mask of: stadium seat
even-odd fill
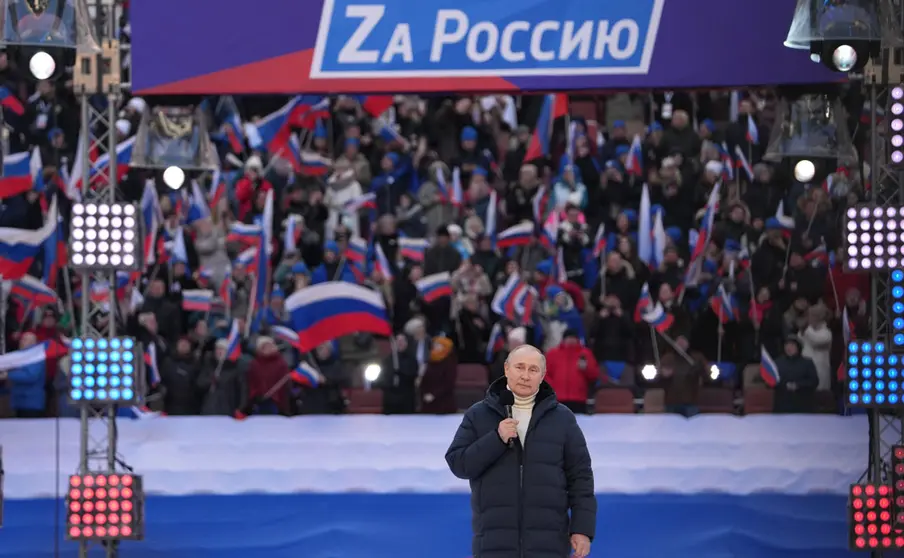
[[[456,388],[480,389],[485,391],[488,385],[488,370],[484,364],[459,364],[457,367]]]
[[[635,412],[633,395],[630,390],[623,388],[610,388],[599,390],[595,396],[594,414],[632,414]]]
[[[664,400],[664,390],[660,388],[652,388],[654,389],[649,389],[644,393],[643,412],[647,414],[658,413],[662,413],[665,411]]]
[[[772,413],[773,407],[773,391],[765,386],[759,386],[753,385],[744,390],[744,410],[745,414],[755,414]]]
[[[745,366],[742,373],[743,382],[742,386],[745,390],[750,387],[756,385],[762,385],[762,382],[759,380],[760,376],[760,369],[759,365],[754,363],[755,364],[749,364]]]
[[[382,414],[383,410],[382,391],[378,389],[364,390],[366,389],[353,389],[349,391],[349,398],[347,410],[349,414]]]
[[[457,368],[455,395],[456,406],[458,410],[462,411],[466,410],[475,403],[483,399],[485,396],[488,385],[488,374],[487,367],[481,364],[459,364]]]
[[[392,352],[392,346],[390,340],[385,338],[375,338],[374,340],[379,356],[381,359],[389,356]]]
[[[839,406],[834,394],[832,391],[822,390],[824,391],[817,391],[815,397],[815,405],[817,413],[833,414],[838,412]]]
[[[698,400],[698,407],[702,413],[732,413],[734,409],[733,402],[733,394],[732,390],[724,388],[715,388],[705,387],[701,388]]]

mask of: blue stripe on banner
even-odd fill
[[[309,303],[300,309],[291,311],[291,317],[294,328],[298,331],[308,328],[320,321],[341,314],[367,313],[386,319],[385,312],[359,299],[347,298],[339,298]]]
[[[131,558],[158,558],[162,556],[205,558],[287,557],[322,558],[346,557],[391,558],[426,556],[433,558],[467,558],[471,556],[470,502],[467,494],[299,494],[285,495],[199,496],[176,497],[150,496],[146,504],[146,541],[122,543],[122,554]],[[598,494],[599,510],[597,533],[591,555],[611,558],[848,558],[855,555],[847,551],[846,497],[835,495],[798,496],[771,494],[744,496],[702,494],[696,495],[624,495]],[[53,500],[15,500],[7,502],[4,528],[0,530],[0,558],[50,558],[53,554]],[[68,542],[61,545],[61,557],[75,558],[78,547]],[[62,519],[62,505],[56,507]]]

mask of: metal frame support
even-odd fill
[[[73,79],[81,110],[81,128],[87,141],[79,142],[80,156],[83,161],[91,161],[90,153],[115,153],[117,145],[115,124],[122,95],[120,76],[120,48],[117,39],[118,15],[122,9],[118,3],[106,4],[99,1],[94,5],[96,30],[102,46],[102,53],[95,55],[78,55]],[[78,469],[80,474],[116,471],[121,462],[117,456],[116,406],[105,405],[92,408],[82,407],[80,419],[80,458]],[[86,272],[81,274],[82,295],[80,313],[81,337],[110,338],[116,337],[116,271]],[[82,168],[82,191],[84,200],[106,203],[115,203],[119,197],[117,193],[117,164],[108,164],[104,169],[91,169],[86,163]],[[94,284],[108,285],[109,299],[105,302],[96,302],[88,295]],[[107,558],[118,557],[119,542],[102,544]],[[80,542],[79,558],[87,558],[95,542]]]

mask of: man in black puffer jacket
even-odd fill
[[[485,400],[474,405],[467,412],[446,455],[448,465],[455,476],[470,481],[474,537],[472,545],[474,558],[567,558],[573,549],[575,557],[583,558],[589,554],[590,544],[595,532],[597,503],[595,498],[591,460],[583,434],[572,412],[558,402],[552,389],[543,379],[546,369],[544,355],[534,347],[525,344],[510,353],[504,365],[505,375],[489,387]],[[511,418],[507,418],[505,404],[500,398],[513,402]]]

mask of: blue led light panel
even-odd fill
[[[848,353],[845,371],[846,404],[851,407],[873,408],[878,407],[896,407],[904,404],[904,370],[902,357],[888,353],[885,344],[880,342],[875,343],[868,341],[851,341],[848,345]]]
[[[69,398],[74,404],[91,406],[116,404],[123,405],[131,405],[138,404],[144,392],[144,384],[141,380],[143,367],[138,343],[132,337],[119,337],[110,339],[78,338],[73,339],[70,346],[70,381]]]
[[[891,285],[890,291],[891,317],[890,315],[892,348],[892,352],[904,352],[904,271],[898,269],[892,271],[890,275]]]

